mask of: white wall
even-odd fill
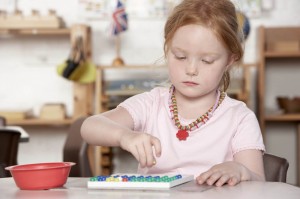
[[[72,114],[72,87],[71,83],[57,76],[55,72],[56,65],[60,63],[68,56],[69,50],[69,41],[67,37],[41,37],[37,38],[33,37],[0,37],[0,55],[1,59],[0,70],[0,110],[5,109],[28,109],[33,108],[35,114],[38,115],[41,104],[52,102],[61,102],[66,104],[69,116]],[[114,50],[114,39],[106,33],[110,22],[106,20],[85,20],[80,18],[78,12],[78,5],[76,0],[18,0],[19,9],[28,14],[31,9],[35,9],[40,10],[42,14],[46,13],[48,9],[56,9],[59,16],[63,17],[68,27],[75,23],[86,23],[92,26],[93,55],[93,59],[96,64],[110,65],[115,55]],[[164,19],[131,19],[129,22],[129,30],[122,34],[122,56],[127,64],[150,64],[154,62],[162,56],[163,32]],[[60,161],[62,158],[61,152],[66,132],[66,128],[44,128],[26,127],[32,137],[30,143],[23,143],[20,148],[19,163],[25,163],[43,161]],[[300,1],[296,0],[280,1],[282,0],[274,0],[275,5],[273,10],[265,13],[259,18],[251,18],[251,32],[246,43],[246,48],[245,63],[255,63],[258,58],[256,48],[256,30],[259,25],[272,26],[300,26],[300,20],[299,14],[300,6]],[[290,167],[288,175],[288,182],[292,183],[296,183],[296,129],[291,125],[285,125],[276,124],[277,126],[268,128],[266,144],[268,152],[287,157],[290,162]],[[271,90],[267,98],[272,107],[276,107],[273,96],[276,90]],[[291,84],[285,92],[295,94],[293,83],[287,78],[286,84]],[[256,91],[254,86],[252,96],[254,100]],[[51,148],[54,155],[47,155]],[[43,147],[36,144],[43,143]],[[272,77],[273,72],[269,71]],[[276,127],[280,125],[280,129]]]

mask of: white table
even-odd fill
[[[20,190],[15,184],[13,178],[0,178],[0,198],[6,198],[15,199],[19,198],[26,199],[69,199],[67,198],[76,199],[122,199],[183,199],[181,198],[188,199],[300,199],[300,188],[285,183],[271,182],[243,182],[235,186],[227,186],[219,187],[203,185],[201,186],[196,184],[193,181],[173,188],[166,191],[159,191],[115,190],[91,190],[87,189],[87,184],[88,178],[69,178],[65,186],[61,188],[46,190],[31,191],[27,190]]]
[[[8,125],[10,126],[4,126],[0,127],[0,128],[4,129],[15,130],[20,132],[21,133],[20,142],[29,142],[29,135],[22,127],[18,126],[12,126]]]

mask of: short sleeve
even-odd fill
[[[124,108],[128,111],[132,118],[134,123],[134,130],[137,131],[142,131],[144,127],[144,124],[150,119],[149,117],[151,109],[152,108],[154,103],[155,103],[155,99],[158,94],[156,89],[154,89],[149,92],[142,93],[131,97],[127,99],[123,102],[118,105]]]
[[[236,132],[233,138],[232,147],[233,155],[238,152],[249,149],[256,149],[265,152],[265,148],[261,132],[258,121],[254,113],[251,111],[247,109],[248,110],[243,113],[241,113],[242,117],[238,117],[237,131]]]

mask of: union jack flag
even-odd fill
[[[127,19],[127,14],[126,14],[124,6],[120,0],[117,1],[117,6],[115,10],[112,15],[113,20],[112,29],[112,34],[114,35],[118,35],[119,33],[124,31],[127,30],[128,26]]]

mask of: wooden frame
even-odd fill
[[[271,122],[289,122],[298,123],[298,127],[297,152],[298,153],[297,158],[298,166],[297,173],[298,187],[300,184],[300,123],[300,113],[286,114],[270,114],[266,113],[265,103],[266,97],[266,72],[267,60],[274,59],[298,59],[300,64],[300,27],[288,27],[268,28],[261,26],[258,32],[258,38],[260,62],[258,70],[258,108],[259,120],[264,139],[266,139],[265,130],[266,132],[266,123]],[[298,48],[294,47],[296,42],[298,44]],[[279,45],[282,49],[277,49]],[[278,46],[274,48],[274,44]]]

